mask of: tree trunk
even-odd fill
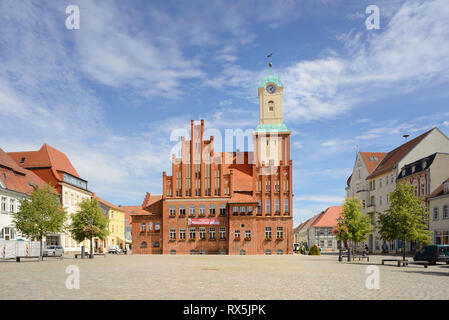
[[[93,245],[93,235],[91,232],[90,245],[90,257],[91,259],[94,258]]]
[[[406,259],[406,240],[404,237],[403,242],[403,261],[407,260]]]
[[[42,237],[40,237],[40,254],[39,261],[42,261],[43,259],[43,244]]]

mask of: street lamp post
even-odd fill
[[[93,226],[93,218],[90,218],[91,230],[90,248],[90,253],[89,258],[92,259],[93,259],[94,255],[93,254],[93,228],[92,230]]]
[[[338,259],[340,263],[342,260],[342,247],[341,232],[342,234],[341,227],[342,219],[340,216],[337,220],[338,222],[339,227],[340,227],[339,244],[339,257]]]

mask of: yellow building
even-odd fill
[[[109,236],[103,241],[95,238],[95,250],[100,251],[107,252],[111,245],[117,245],[122,251],[125,247],[125,215],[124,211],[120,208],[94,195],[95,198],[99,201],[101,209],[103,213],[109,220],[108,225]]]

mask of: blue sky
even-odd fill
[[[449,7],[446,1],[320,1],[314,0],[280,1],[88,1],[0,1],[0,147],[7,151],[36,150],[45,142],[66,153],[82,177],[89,181],[89,188],[110,202],[126,205],[141,204],[146,191],[160,195],[163,170],[170,172],[170,151],[176,144],[169,138],[173,129],[189,127],[190,120],[206,119],[206,127],[219,130],[255,128],[258,123],[257,87],[262,77],[268,73],[266,54],[273,52],[273,72],[279,75],[284,85],[284,121],[292,132],[291,146],[294,169],[294,213],[295,225],[331,205],[338,205],[343,201],[346,181],[352,170],[357,145],[361,151],[389,151],[403,142],[402,134],[417,135],[435,126],[449,135]],[[80,8],[80,30],[69,30],[65,28],[66,7],[72,3]],[[380,30],[367,30],[365,8],[373,4],[380,8]]]

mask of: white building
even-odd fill
[[[32,172],[22,168],[0,148],[0,240],[27,240],[14,228],[13,221],[13,213],[18,211],[20,207],[20,201],[24,199],[29,198],[35,186],[43,187],[46,183]]]
[[[81,178],[65,154],[58,150],[46,144],[45,144],[37,151],[11,152],[7,154],[20,166],[31,171],[55,188],[60,197],[61,202],[69,217],[68,222],[71,223],[70,216],[79,210],[79,204],[82,200],[87,199],[92,197],[92,192],[88,190],[87,181]],[[81,244],[74,240],[69,233],[58,233],[50,235],[46,238],[46,245],[62,245],[67,252],[79,251]]]

